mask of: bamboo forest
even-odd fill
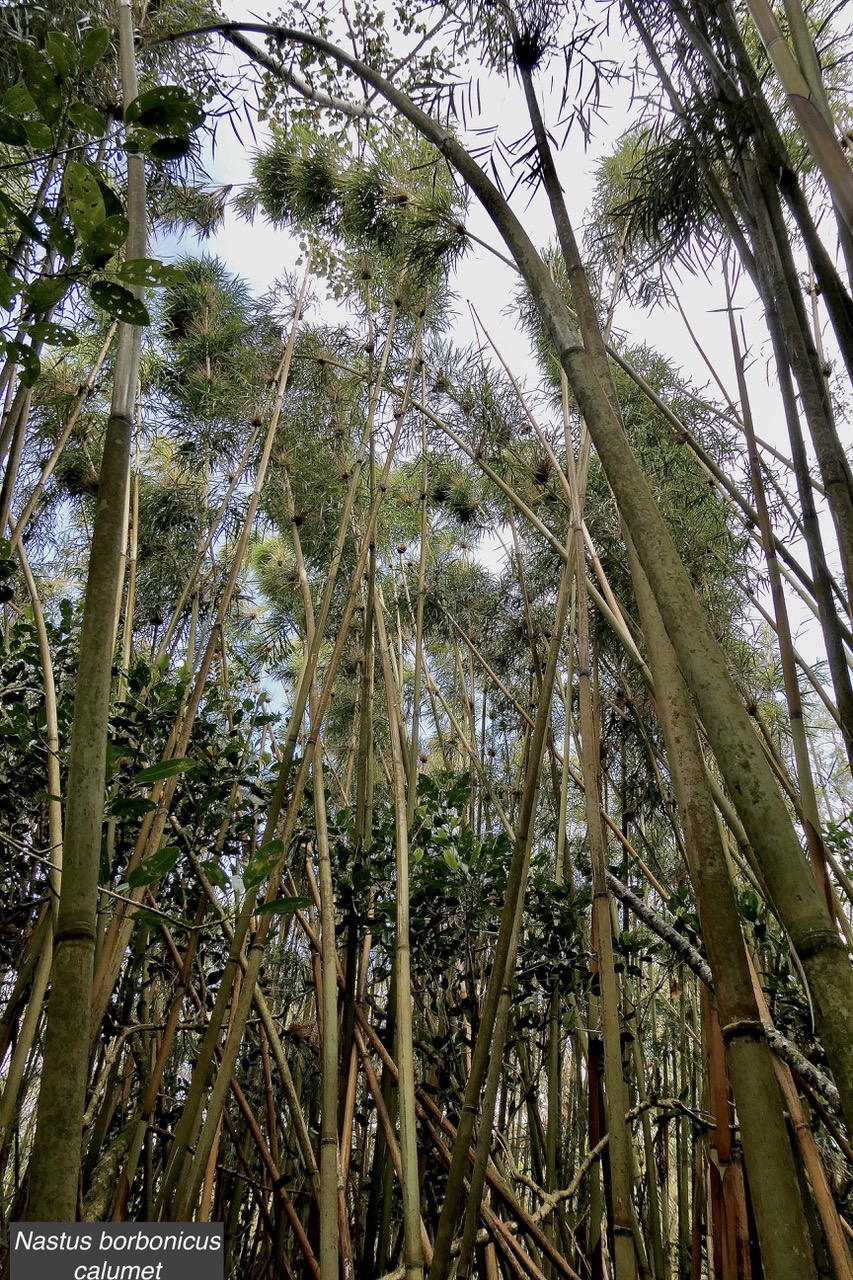
[[[394,0],[281,0],[268,12],[214,0],[6,0],[0,17],[0,1269],[15,1278],[10,1224],[221,1224],[225,1280],[853,1280],[853,7],[844,0]]]

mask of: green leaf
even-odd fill
[[[23,122],[6,110],[0,110],[0,143],[13,146],[27,146],[29,141],[27,130]]]
[[[18,48],[25,83],[38,111],[47,124],[55,124],[60,115],[62,106],[61,82],[55,71],[46,60],[29,45],[19,41]]]
[[[264,903],[257,907],[257,914],[290,914],[297,910],[303,910],[310,905],[310,899],[302,897],[280,897]]]
[[[123,215],[114,215],[105,219],[86,239],[83,245],[83,255],[86,261],[98,267],[103,267],[124,244],[129,233],[129,222]]]
[[[79,101],[72,104],[68,112],[68,119],[81,131],[91,136],[99,138],[104,136],[106,129],[106,122],[102,114],[92,106]]]
[[[254,854],[253,862],[259,859],[276,860],[284,853],[284,842],[279,838],[275,838],[258,847]]]
[[[28,286],[25,293],[29,306],[33,313],[45,312],[58,304],[68,291],[72,282],[68,275],[52,275],[38,278]]]
[[[187,274],[180,269],[154,259],[140,258],[125,261],[117,272],[118,278],[126,283],[139,286],[171,286],[184,282]]]
[[[81,59],[83,68],[88,70],[94,67],[103,57],[110,45],[110,32],[108,28],[100,27],[90,30],[87,34],[82,45]]]
[[[61,215],[43,210],[38,215],[48,230],[51,242],[64,259],[69,259],[73,254],[75,246],[75,238],[73,232],[63,221]]]
[[[175,133],[183,135],[190,130],[198,127],[204,121],[204,113],[181,86],[165,85],[144,92],[130,103],[125,113],[125,122],[129,125],[138,125],[165,137]]]
[[[152,130],[133,127],[126,132],[125,143],[125,150],[132,154],[147,153],[157,140],[159,136]]]
[[[23,115],[36,111],[36,104],[25,83],[21,81],[7,89],[2,99],[2,104],[5,109],[16,115]]]
[[[190,151],[190,138],[186,135],[171,135],[166,137],[159,137],[148,149],[149,153],[153,158],[161,160],[172,160],[182,158]]]
[[[77,53],[75,45],[67,35],[57,31],[51,31],[46,35],[45,46],[48,59],[60,76],[66,79],[71,79],[77,68]]]
[[[9,309],[15,299],[24,287],[24,282],[17,277],[9,274],[4,268],[0,267],[0,308]]]
[[[160,927],[163,923],[163,918],[154,912],[143,908],[140,908],[132,913],[132,923],[135,925],[139,924],[151,927]]]
[[[20,381],[26,387],[33,387],[40,373],[41,367],[39,356],[33,348],[21,342],[15,341],[8,344],[8,352],[21,367]]]
[[[5,191],[0,191],[0,204],[9,212],[16,226],[43,247],[47,249],[47,241],[29,215],[13,200],[12,196],[6,196]]]
[[[150,315],[143,302],[121,285],[111,281],[102,280],[91,284],[90,291],[93,301],[115,318],[129,324],[141,326],[150,324]]]
[[[107,217],[122,215],[124,212],[124,207],[120,199],[113,189],[105,182],[101,176],[96,174],[100,191],[103,198],[106,211]]]
[[[160,879],[172,869],[178,861],[179,849],[174,846],[164,846],[146,859],[129,874],[127,881],[128,885],[132,889],[150,884]]]
[[[64,326],[48,321],[41,321],[31,326],[30,335],[33,341],[43,341],[49,345],[65,347],[71,347],[79,344],[79,337],[74,331]]]
[[[276,838],[264,844],[257,849],[243,872],[243,879],[246,890],[253,889],[267,879],[284,852],[284,842],[280,839]]]
[[[136,784],[144,784],[169,778],[188,771],[196,766],[196,762],[188,758],[175,758],[158,762],[144,769],[135,775],[132,781]]]
[[[224,889],[228,887],[229,882],[228,878],[217,861],[213,860],[209,860],[199,864],[200,868],[205,874],[210,882],[218,887]]]
[[[35,150],[48,150],[53,145],[53,134],[51,128],[41,121],[33,120],[26,120],[24,126],[30,147]]]
[[[129,797],[117,796],[110,805],[109,811],[112,816],[124,818],[138,818],[149,812],[156,812],[157,806],[147,797]]]
[[[66,166],[63,182],[63,187],[68,207],[69,214],[75,226],[84,237],[89,235],[107,216],[104,198],[98,180],[89,167],[78,161],[70,161]]]

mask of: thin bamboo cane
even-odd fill
[[[420,1237],[420,1216],[412,1022],[412,1003],[409,950],[409,888],[408,821],[404,769],[405,745],[402,738],[399,714],[399,689],[395,684],[391,666],[388,637],[381,594],[377,593],[375,614],[385,685],[391,744],[392,789],[395,816],[396,872],[395,966],[399,1120],[402,1181],[405,1274],[411,1280],[422,1280],[424,1261]]]

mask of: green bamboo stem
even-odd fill
[[[727,271],[725,277],[730,335],[749,457],[752,486],[763,539],[774,607],[785,691],[795,756],[798,787],[808,848],[816,880],[826,900],[829,913],[834,916],[834,907],[806,738],[801,694],[797,677],[792,638],[786,603],[773,542],[772,529],[763,483],[744,368],[744,361],[735,325]]]
[[[767,0],[747,0],[747,7],[800,128],[813,159],[824,176],[837,208],[849,232],[853,233],[853,173],[832,125],[825,118],[820,99],[816,100],[809,83],[790,47]]]
[[[405,747],[400,730],[399,691],[395,684],[390,656],[390,647],[381,595],[377,592],[375,617],[382,663],[389,720],[393,798],[395,818],[396,873],[395,971],[396,993],[396,1036],[398,1075],[398,1100],[402,1170],[403,1226],[404,1234],[403,1263],[407,1280],[422,1280],[424,1263],[420,1234],[420,1201],[412,1024],[412,996],[410,971],[408,818],[404,761]]]
[[[126,492],[129,479],[130,444],[141,340],[139,328],[120,326],[111,409],[106,436],[85,597],[70,758],[63,877],[54,942],[54,955],[37,1120],[31,1160],[26,1220],[62,1222],[75,1219],[88,1060],[88,1026],[93,961],[115,613],[125,529]],[[128,257],[145,257],[146,238],[145,179],[141,155],[128,155]],[[118,12],[123,101],[127,104],[137,95],[132,17],[128,3],[119,0]]]
[[[687,692],[643,573],[629,541],[628,548],[657,691],[657,708],[664,730],[673,781],[682,817],[689,863],[713,975],[728,1064],[742,1128],[745,1157],[767,1280],[788,1280],[814,1274],[809,1237],[770,1053],[755,1000],[731,882],[713,816],[713,803],[705,781],[705,771]],[[784,1241],[777,1230],[780,1211],[787,1223]]]

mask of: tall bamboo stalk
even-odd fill
[[[646,579],[629,540],[628,549],[655,682],[657,710],[664,730],[670,767],[683,824],[690,871],[713,975],[728,1063],[741,1124],[745,1158],[767,1280],[787,1280],[815,1275],[808,1232],[769,1050],[755,1000],[731,882],[718,830],[687,690]],[[787,1226],[783,1239],[778,1230],[780,1212]]]
[[[59,1222],[74,1220],[76,1213],[82,1122],[88,1064],[88,1026],[94,947],[115,613],[126,528],[125,517],[133,417],[141,343],[141,329],[124,324],[120,325],[112,401],[105,442],[85,597],[70,757],[63,876],[54,941],[54,954],[37,1121],[31,1161],[26,1220]],[[142,155],[127,154],[128,258],[144,258],[146,243],[145,176]],[[128,0],[118,0],[119,47],[123,100],[126,106],[137,96],[132,14]]]
[[[390,733],[392,788],[395,819],[396,916],[394,957],[396,996],[396,1047],[398,1070],[398,1095],[404,1234],[403,1263],[407,1280],[423,1280],[423,1257],[420,1235],[420,1201],[413,1048],[409,926],[409,853],[405,771],[405,745],[402,739],[399,704],[399,690],[393,677],[388,634],[381,597],[377,592],[375,616],[383,669]]]

